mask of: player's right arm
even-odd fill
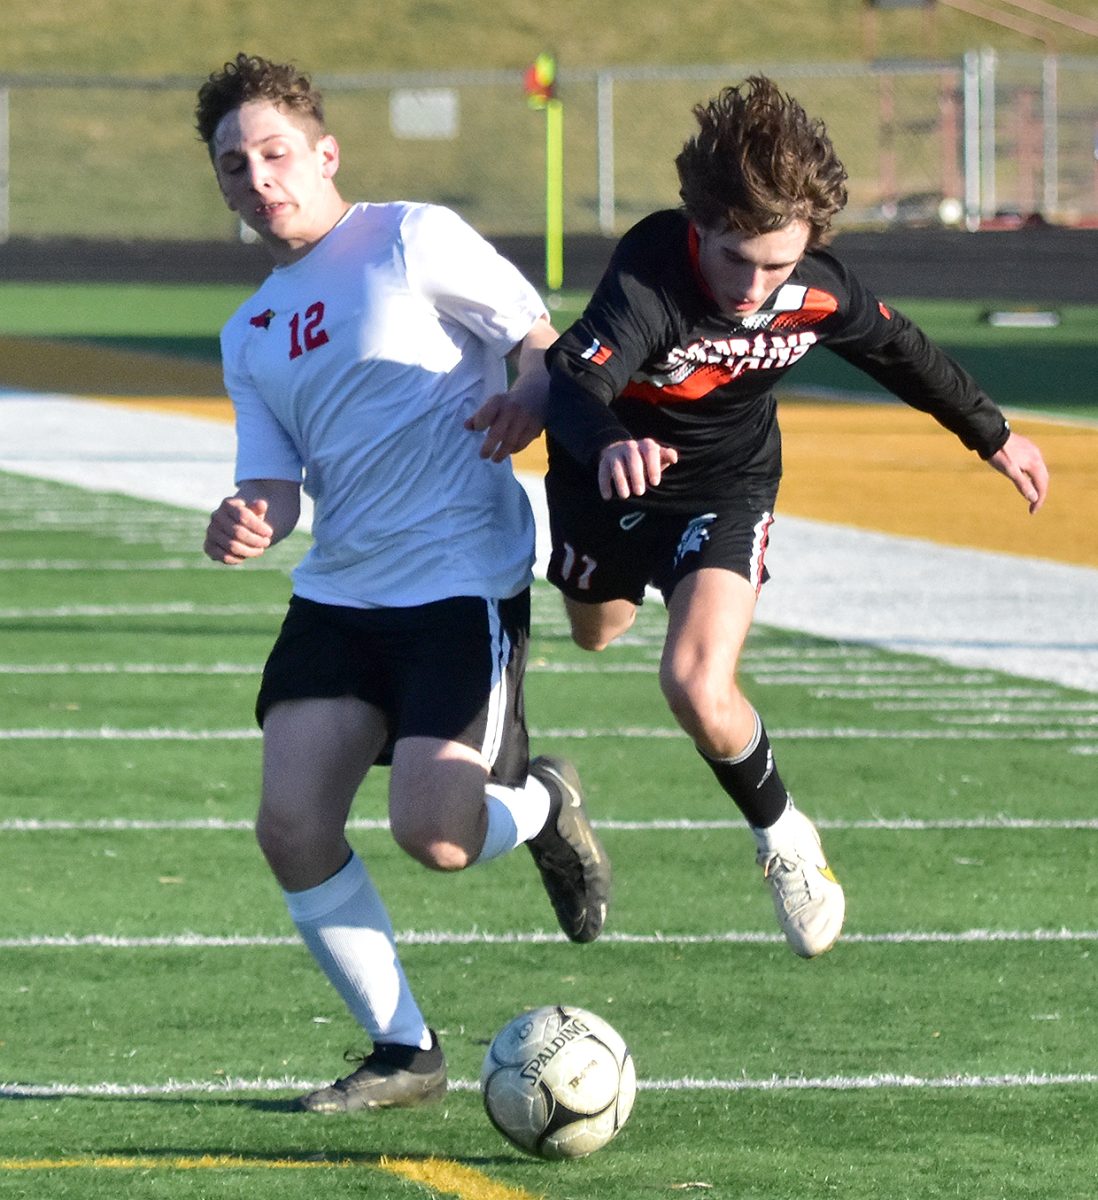
[[[295,527],[300,515],[300,484],[288,480],[242,480],[235,495],[224,498],[211,515],[204,543],[204,553],[213,560],[228,565],[237,565],[261,555],[271,546],[289,534]]]
[[[605,343],[592,338],[586,350],[576,350],[588,336],[580,321],[561,338],[567,340],[564,352],[554,357],[551,370],[547,430],[576,461],[595,467],[600,495],[605,500],[643,495],[648,488],[658,486],[664,470],[678,461],[678,451],[649,437],[635,438],[609,406],[624,384],[613,379],[602,365],[589,366],[588,362]],[[610,349],[606,362],[616,352]]]
[[[220,338],[225,390],[233,405],[237,444],[234,476],[238,491],[222,500],[209,519],[203,548],[207,557],[227,565],[237,565],[259,556],[294,529],[300,517],[301,489],[305,466],[301,449],[264,397],[249,368],[246,347],[260,331],[250,316],[264,303],[254,297],[239,308],[222,330]]]
[[[546,426],[549,436],[570,456],[596,473],[602,498],[638,496],[661,482],[663,471],[678,461],[678,451],[649,437],[637,437],[610,407],[642,364],[663,346],[675,344],[675,329],[659,273],[667,268],[665,251],[653,257],[648,220],[636,227],[620,242],[582,317],[551,347],[546,357],[550,367],[550,387]]]
[[[643,495],[649,486],[654,487],[660,483],[664,469],[678,461],[678,451],[649,438],[638,440],[629,439],[612,443],[601,450],[598,461],[598,482],[600,494],[606,500],[616,497],[621,499]]]

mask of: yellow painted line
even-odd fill
[[[781,407],[784,472],[777,516],[790,515],[959,546],[1098,568],[1098,539],[1092,533],[1098,521],[1098,496],[1093,481],[1098,452],[1098,428],[1024,417],[1012,421],[1013,428],[1037,442],[1050,468],[1051,484],[1045,507],[1033,517],[1011,483],[978,459],[931,419],[897,402],[893,404],[786,404]]]
[[[97,1156],[90,1155],[58,1158],[0,1158],[0,1171],[87,1170],[317,1170],[378,1169],[424,1186],[439,1195],[457,1197],[461,1200],[541,1200],[535,1194],[500,1183],[478,1171],[454,1161],[432,1157],[423,1159],[391,1159],[383,1156],[375,1160],[349,1158],[327,1159],[268,1158],[226,1155],[179,1156],[123,1155]]]
[[[780,406],[784,467],[777,517],[795,516],[952,545],[1098,567],[1098,490],[1094,486],[1094,465],[1098,460],[1098,428],[1030,418],[1013,420],[1012,426],[1039,445],[1052,474],[1048,501],[1034,517],[1011,483],[978,459],[932,419],[898,402],[891,404],[785,402]],[[540,440],[514,459],[517,468],[542,474],[546,466],[544,444]]]
[[[784,472],[777,513],[941,543],[1098,568],[1098,539],[1090,533],[1098,523],[1098,492],[1093,486],[1094,463],[1098,461],[1098,428],[1030,417],[1013,421],[1014,427],[1038,443],[1052,472],[1049,498],[1041,512],[1033,517],[1010,483],[961,446],[957,439],[926,416],[902,404],[813,403],[783,401],[781,408]],[[106,396],[97,398],[142,409],[167,410],[231,422],[232,413],[229,401],[181,396],[157,398]],[[541,476],[547,467],[544,439],[539,438],[514,459],[515,468]]]
[[[481,1173],[453,1161],[433,1158],[421,1159],[388,1159],[383,1157],[378,1164],[384,1169],[413,1182],[424,1185],[441,1194],[457,1196],[465,1200],[535,1200],[533,1194],[521,1189],[516,1189],[492,1180]]]
[[[188,360],[177,357],[41,338],[0,336],[0,386],[90,396],[102,395],[224,397],[220,364]]]
[[[134,396],[96,394],[85,397],[96,401],[149,412],[169,412],[229,423],[233,422],[233,412],[231,402],[223,395],[206,397],[186,395]]]
[[[804,517],[889,534],[1092,567],[1098,566],[1098,541],[1091,532],[1098,521],[1098,500],[1092,484],[1094,463],[1098,460],[1098,428],[1025,417],[1014,424],[1040,445],[1052,472],[1051,496],[1040,514],[1032,518],[1010,484],[984,465],[930,418],[900,403],[799,402],[792,394],[779,402],[786,467],[777,514]],[[44,339],[3,336],[0,340],[0,384],[81,395],[122,405],[226,421],[233,419],[217,364]],[[540,439],[514,459],[517,469],[541,475],[546,465],[544,441]]]
[[[13,1171],[29,1171],[71,1169],[110,1170],[149,1170],[154,1169],[183,1170],[262,1169],[345,1169],[365,1165],[351,1160],[262,1159],[239,1156],[217,1155],[162,1157],[145,1155],[131,1156],[98,1156],[91,1155],[51,1159],[47,1158],[0,1159],[0,1170]]]

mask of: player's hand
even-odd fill
[[[622,499],[643,495],[649,486],[655,487],[660,483],[664,470],[678,461],[678,452],[674,448],[665,446],[650,438],[629,440],[612,443],[601,451],[598,467],[598,483],[601,497],[608,500],[615,496]]]
[[[1017,490],[1029,503],[1029,513],[1036,513],[1046,500],[1049,484],[1049,472],[1038,447],[1027,438],[1012,432],[1003,447],[987,460],[991,466],[1012,481]]]
[[[269,503],[263,499],[256,499],[246,503],[244,499],[236,496],[226,498],[212,514],[207,530],[203,549],[207,556],[226,565],[237,565],[248,559],[258,557],[271,545],[274,538],[274,529],[265,521]]]
[[[534,403],[531,399],[512,391],[489,397],[473,415],[465,420],[464,426],[467,430],[485,433],[479,452],[480,457],[498,463],[529,445],[544,429],[544,403]]]

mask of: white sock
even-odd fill
[[[782,815],[772,825],[763,828],[750,826],[760,854],[772,854],[793,836],[799,834],[803,829],[799,814],[794,805],[790,798]]]
[[[509,852],[541,831],[549,814],[550,795],[543,783],[531,775],[526,780],[522,787],[508,787],[495,783],[487,783],[485,800],[488,816],[488,825],[484,844],[475,862],[483,863]]]
[[[320,885],[300,892],[283,892],[290,915],[310,952],[357,1020],[373,1040],[429,1048],[432,1038],[402,970],[387,910],[361,859],[354,853],[341,870]]]

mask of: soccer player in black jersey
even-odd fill
[[[676,719],[751,826],[780,924],[793,951],[809,958],[828,950],[840,934],[845,912],[844,892],[829,868],[814,824],[794,807],[779,775],[765,728],[735,677],[765,571],[764,559],[781,473],[781,451],[773,387],[785,371],[816,345],[827,346],[914,407],[928,413],[1012,482],[1035,513],[1045,499],[1049,477],[1038,447],[1010,429],[1000,410],[969,376],[903,315],[879,302],[824,246],[833,218],[846,203],[846,174],[821,123],[766,78],[754,77],[693,110],[699,127],[676,158],[683,208],[653,213],[624,235],[583,316],[550,348],[549,467],[546,481],[553,545],[548,578],[562,591],[574,639],[583,648],[599,651],[630,627],[649,584],[661,589],[670,617],[660,668],[660,686]]]

